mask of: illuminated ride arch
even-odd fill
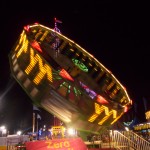
[[[36,23],[36,24],[25,26],[20,36],[9,55],[10,67],[13,76],[29,96],[34,104],[43,108],[50,113],[56,116],[68,126],[71,126],[79,130],[83,130],[98,133],[104,127],[110,126],[120,118],[131,105],[131,101],[126,90],[110,71],[101,64],[97,59],[73,41],[53,29],[47,27]]]

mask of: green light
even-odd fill
[[[73,58],[72,60],[76,66],[78,66],[82,71],[87,72],[88,72],[88,68],[80,61],[76,59]]]

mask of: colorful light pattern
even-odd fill
[[[32,100],[37,104],[40,105],[50,112],[55,113],[57,112],[56,116],[59,118],[61,115],[62,121],[67,120],[78,127],[81,121],[82,123],[82,128],[86,130],[94,130],[94,128],[90,128],[87,124],[92,123],[96,129],[100,129],[100,126],[110,125],[117,121],[124,113],[124,112],[130,103],[130,100],[126,91],[116,78],[101,64],[90,54],[75,43],[69,39],[64,36],[60,33],[55,32],[51,29],[43,26],[39,24],[36,24],[32,26],[27,26],[20,36],[20,38],[14,49],[10,55],[10,60],[12,69],[12,73],[18,82],[22,85],[26,92],[30,95]],[[55,51],[56,49],[60,51],[57,57]],[[56,93],[52,95],[50,91],[55,91]],[[115,107],[113,107],[113,101],[115,101]],[[80,71],[76,70],[78,66]],[[110,82],[108,78],[112,79]],[[120,103],[118,104],[116,108],[116,103]],[[78,118],[79,122],[75,120]],[[69,116],[74,116],[72,118]]]
[[[82,71],[87,72],[88,72],[88,68],[80,61],[76,59],[72,59],[72,60],[76,66],[78,66]]]

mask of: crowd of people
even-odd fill
[[[89,134],[87,137],[87,141],[91,142],[96,141],[102,141],[104,143],[110,142],[110,138],[109,134],[108,134],[104,133],[106,134],[97,135],[93,134]]]

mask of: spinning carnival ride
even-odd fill
[[[90,132],[99,133],[101,129],[113,124],[131,107],[131,101],[125,89],[112,73],[94,57],[84,49],[78,45],[78,44],[61,34],[56,28],[52,29],[37,23],[31,25],[25,26],[20,36],[9,55],[10,66],[12,75],[29,96],[34,104],[44,109],[57,117],[68,126],[74,127],[79,130],[90,131]]]

